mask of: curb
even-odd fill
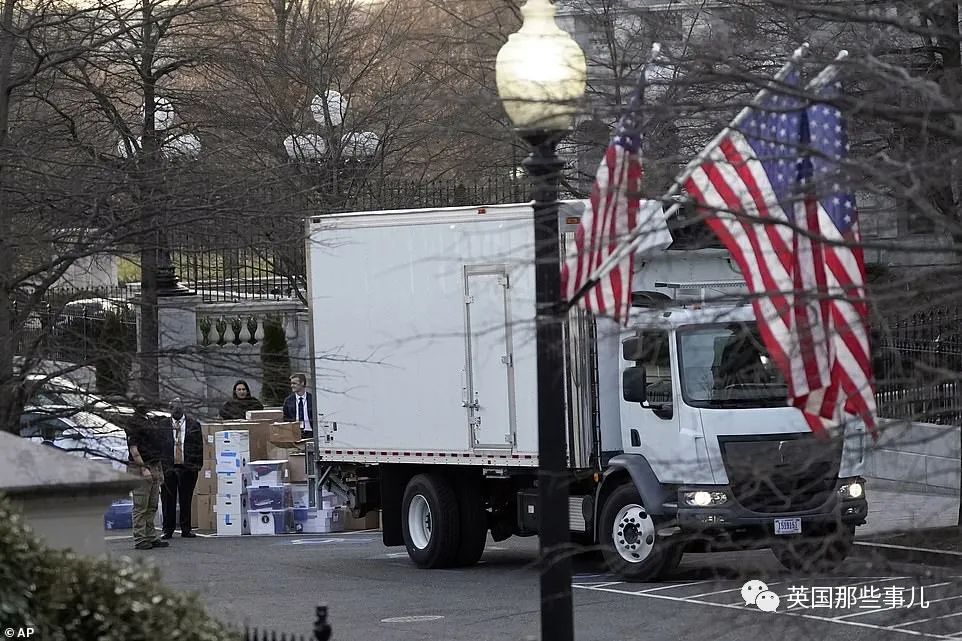
[[[962,552],[941,551],[932,549],[856,540],[852,551],[855,556],[869,556],[882,557],[888,560],[912,563],[953,567],[962,567]]]

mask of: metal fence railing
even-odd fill
[[[888,317],[873,330],[873,360],[876,382],[876,396],[879,415],[886,418],[916,420],[933,423],[962,425],[962,310],[956,306],[944,306],[933,309]]]
[[[205,302],[252,300],[272,300],[294,297],[306,284],[305,230],[303,221],[305,217],[348,211],[355,211],[499,204],[529,200],[529,189],[525,180],[491,180],[470,184],[447,181],[421,182],[388,179],[365,184],[343,198],[332,199],[327,195],[305,193],[300,200],[288,195],[275,202],[280,212],[261,225],[215,226],[196,226],[179,232],[170,239],[171,258],[180,281],[200,295]]]

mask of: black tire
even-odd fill
[[[487,515],[482,497],[479,479],[472,477],[461,477],[456,485],[460,523],[460,538],[454,564],[459,567],[471,566],[477,563],[483,554],[486,544],[488,528]]]
[[[456,494],[450,482],[442,476],[434,474],[420,474],[413,477],[407,484],[402,501],[402,534],[409,557],[419,568],[430,569],[450,567],[455,564],[460,536],[460,519]],[[429,526],[412,535],[411,528],[411,521],[416,515],[412,513],[412,503],[417,511],[423,511],[427,507],[425,515]]]
[[[807,536],[774,541],[772,547],[772,551],[781,564],[789,571],[801,573],[811,573],[835,570],[851,552],[854,538],[854,527],[842,525],[837,527],[833,526],[813,533]]]
[[[645,581],[657,579],[666,570],[666,566],[674,560],[674,546],[656,533],[661,524],[648,514],[635,487],[629,483],[614,490],[605,503],[600,518],[598,537],[608,569],[628,581]],[[628,510],[621,520],[615,521],[623,510]]]

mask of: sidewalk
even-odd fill
[[[869,505],[869,511],[866,524],[857,528],[856,533],[857,539],[890,532],[952,526],[957,525],[959,510],[959,496],[918,493],[903,491],[873,489],[871,479],[867,484],[866,493]]]
[[[956,527],[959,515],[959,494],[924,492],[912,487],[868,478],[866,490],[869,506],[868,522],[856,530],[855,554],[915,564],[959,567],[962,563],[962,552],[959,547],[959,535]]]

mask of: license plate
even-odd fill
[[[802,530],[800,518],[778,518],[774,520],[774,531],[775,535],[779,535],[800,534]]]

